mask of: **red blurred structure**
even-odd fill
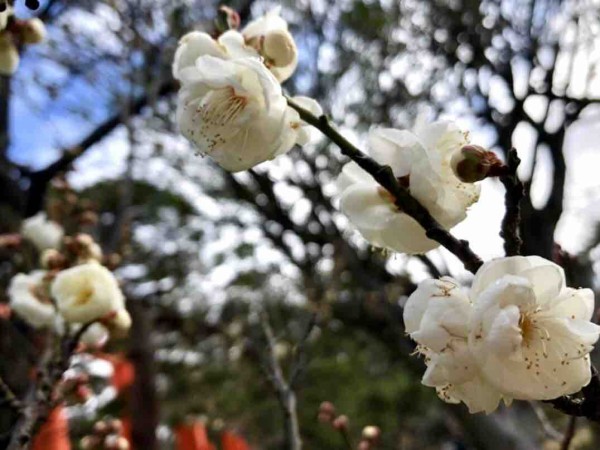
[[[246,441],[242,438],[231,432],[226,431],[222,434],[221,441],[223,450],[250,450],[250,448]]]
[[[209,442],[205,425],[201,422],[196,422],[189,424],[181,425],[175,428],[175,432],[177,445],[177,450],[216,450],[215,446]]]
[[[71,450],[71,446],[69,436],[69,425],[64,407],[61,405],[55,408],[50,414],[46,422],[40,428],[33,440],[32,450]]]

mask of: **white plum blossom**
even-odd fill
[[[53,328],[56,323],[56,309],[47,295],[44,295],[44,279],[47,273],[46,271],[39,270],[26,274],[17,274],[12,278],[8,288],[8,295],[10,302],[10,306],[13,312],[30,325],[35,328]]]
[[[427,280],[421,283],[407,301],[404,308],[404,319],[406,332],[419,344],[417,348],[418,352],[424,355],[427,368],[422,380],[422,384],[435,388],[440,398],[449,403],[465,402],[471,413],[483,412],[489,413],[496,409],[503,396],[499,391],[485,381],[468,347],[469,323],[472,308],[469,299],[452,278],[446,277],[439,280]]]
[[[197,58],[194,65],[180,70],[179,74],[182,86],[178,99],[177,121],[182,134],[194,144],[200,153],[210,156],[215,162],[225,169],[232,172],[242,171],[287,152],[297,143],[302,144],[307,140],[306,128],[296,112],[288,106],[279,84],[275,78],[257,58],[222,59],[208,54]],[[304,98],[295,98],[295,100],[319,115],[321,110],[314,101]]]
[[[521,257],[517,256],[487,262],[476,274],[470,294],[474,307],[470,327],[469,346],[473,355],[487,380],[506,395],[521,400],[547,400],[577,392],[591,380],[591,372],[589,354],[600,334],[600,327],[590,321],[594,311],[594,297],[591,289],[575,289],[566,287],[563,268],[538,256]]]
[[[293,37],[288,30],[288,24],[280,15],[281,7],[276,7],[268,12],[263,16],[249,23],[242,31],[246,43],[257,50],[260,55],[264,58],[264,62],[279,81],[283,82],[292,76],[298,64],[298,51]]]
[[[503,399],[507,404],[514,400],[548,400],[577,392],[590,382],[591,372],[589,354],[600,334],[600,327],[590,322],[594,309],[593,292],[588,289],[566,288],[563,270],[555,264],[537,256],[522,257],[499,258],[483,265],[476,275],[472,286],[468,293],[460,289],[457,282],[449,277],[424,281],[408,299],[404,311],[405,329],[418,344],[417,350],[424,355],[427,367],[422,383],[428,386],[435,387],[440,397],[447,402],[464,402],[471,412],[492,412]]]
[[[479,185],[461,182],[455,175],[450,163],[454,153],[467,143],[466,135],[452,123],[438,122],[418,127],[413,131],[379,128],[372,129],[369,134],[369,153],[378,163],[390,166],[395,176],[444,228],[449,229],[465,219],[467,208],[479,199]],[[353,161],[344,166],[337,182],[340,193],[340,208],[350,221],[372,245],[410,254],[421,254],[438,247],[438,243],[427,238],[424,230],[415,220],[397,208],[394,197]]]
[[[48,219],[45,213],[41,212],[36,215],[29,218],[24,221],[21,227],[21,233],[24,238],[32,242],[38,250],[43,251],[47,249],[54,249],[59,248],[64,234],[63,228],[57,223]]]
[[[89,262],[59,272],[51,285],[51,293],[56,302],[59,312],[67,322],[76,323],[86,323],[103,318],[112,313],[116,313],[124,308],[124,297],[114,275],[106,268],[96,262]]]

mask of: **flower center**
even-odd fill
[[[234,121],[239,114],[244,110],[248,102],[247,98],[236,93],[233,87],[227,87],[213,92],[206,103],[199,107],[198,112],[203,122],[209,125],[220,126],[224,126]]]
[[[77,306],[81,306],[89,302],[94,292],[93,288],[90,286],[86,286],[86,287],[80,290],[77,294],[75,298],[74,304]]]

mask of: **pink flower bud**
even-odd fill
[[[346,430],[348,429],[349,421],[348,417],[345,415],[340,415],[334,419],[333,424],[334,429],[339,430],[339,431]]]

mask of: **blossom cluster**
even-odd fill
[[[75,328],[94,322],[82,336],[82,342],[92,345],[99,345],[107,340],[110,332],[120,332],[128,329],[132,323],[125,306],[124,296],[113,273],[101,263],[103,255],[99,245],[88,234],[79,234],[73,237],[65,235],[63,228],[57,223],[48,219],[44,212],[23,221],[21,235],[39,251],[43,269],[18,274],[12,278],[8,290],[11,310],[31,326],[37,329],[49,329],[59,334],[63,334],[69,324]]]
[[[453,403],[464,402],[471,412],[492,412],[502,400],[507,404],[514,400],[547,400],[577,392],[590,381],[591,367],[589,354],[598,338],[600,328],[590,321],[595,307],[592,290],[566,288],[563,269],[540,257],[519,257],[500,258],[486,264],[477,272],[472,288],[467,291],[450,277],[423,282],[407,301],[404,312],[405,329],[417,343],[427,365],[423,383],[436,388],[440,398]],[[181,38],[173,64],[173,75],[180,83],[177,119],[182,134],[192,142],[200,153],[207,155],[227,171],[241,171],[285,153],[295,145],[308,142],[308,126],[288,104],[280,84],[292,75],[298,63],[298,50],[285,22],[276,9],[237,32],[239,17],[229,15],[229,30],[215,38],[205,33],[194,31]],[[495,154],[469,142],[469,136],[451,122],[417,124],[413,130],[373,127],[368,136],[370,158],[391,170],[394,177],[429,213],[443,228],[450,229],[465,219],[469,207],[479,199],[480,187],[476,183],[490,176],[499,176],[505,167]],[[377,247],[409,254],[422,254],[438,247],[416,220],[402,210],[396,198],[354,160],[344,166],[337,180],[340,209],[369,243]],[[315,116],[322,115],[320,106],[312,99],[295,97],[294,102]]]
[[[404,318],[406,330],[418,344],[417,351],[424,356],[427,368],[422,381],[427,386],[435,387],[440,398],[451,403],[465,402],[471,412],[490,412],[496,409],[501,399],[508,405],[513,400],[548,400],[577,392],[591,380],[590,353],[600,334],[600,326],[591,322],[594,309],[594,297],[591,289],[575,289],[566,287],[563,268],[538,256],[516,256],[494,260],[483,265],[476,275],[469,291],[462,290],[457,281],[449,277],[423,281],[405,303]]]
[[[242,171],[287,152],[296,144],[304,145],[309,139],[308,130],[296,111],[287,105],[280,83],[292,75],[297,65],[297,48],[285,22],[276,9],[246,26],[241,32],[233,29],[222,34],[218,39],[214,39],[207,33],[195,31],[187,34],[180,41],[173,63],[173,75],[181,84],[178,100],[177,120],[182,134],[193,143],[201,154],[207,155],[223,168],[232,172]],[[315,101],[306,97],[294,97],[295,101],[316,114],[321,114],[321,109]]]

